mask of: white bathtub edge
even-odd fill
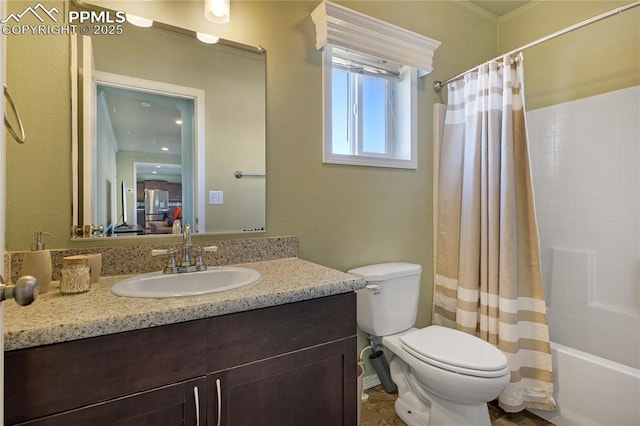
[[[533,413],[559,426],[584,426],[608,424],[614,424],[618,426],[630,425],[637,426],[640,422],[640,370],[595,356],[551,341],[555,380],[554,395],[559,407],[557,412],[530,409]],[[595,386],[588,386],[589,382],[593,382]]]

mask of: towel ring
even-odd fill
[[[6,114],[4,116],[4,122],[7,129],[12,136],[18,143],[23,144],[25,141],[25,133],[22,121],[20,117],[17,109],[13,100],[10,95],[6,84],[4,84],[4,95],[8,102],[10,106],[17,121],[19,127],[19,131],[20,135],[18,135],[9,121]]]

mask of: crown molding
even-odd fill
[[[450,2],[450,3],[479,17],[484,19],[489,22],[497,24],[499,20],[498,16],[474,4],[467,0],[454,0]]]
[[[311,16],[316,26],[316,48],[321,49],[328,43],[333,44],[412,67],[418,69],[422,75],[432,72],[433,53],[440,46],[440,42],[425,36],[324,0],[311,12]]]

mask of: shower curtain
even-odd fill
[[[493,61],[466,75],[463,80],[448,85],[448,103],[442,139],[435,138],[441,146],[437,202],[437,231],[433,323],[455,328],[475,335],[499,347],[508,358],[512,379],[499,397],[499,404],[505,411],[516,412],[526,408],[555,409],[549,338],[540,269],[538,237],[534,209],[524,110],[522,55],[513,60],[506,56],[502,62]]]

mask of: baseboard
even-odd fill
[[[363,390],[366,390],[372,388],[381,384],[381,382],[379,378],[376,374],[371,374],[373,375],[364,376],[363,379]]]

